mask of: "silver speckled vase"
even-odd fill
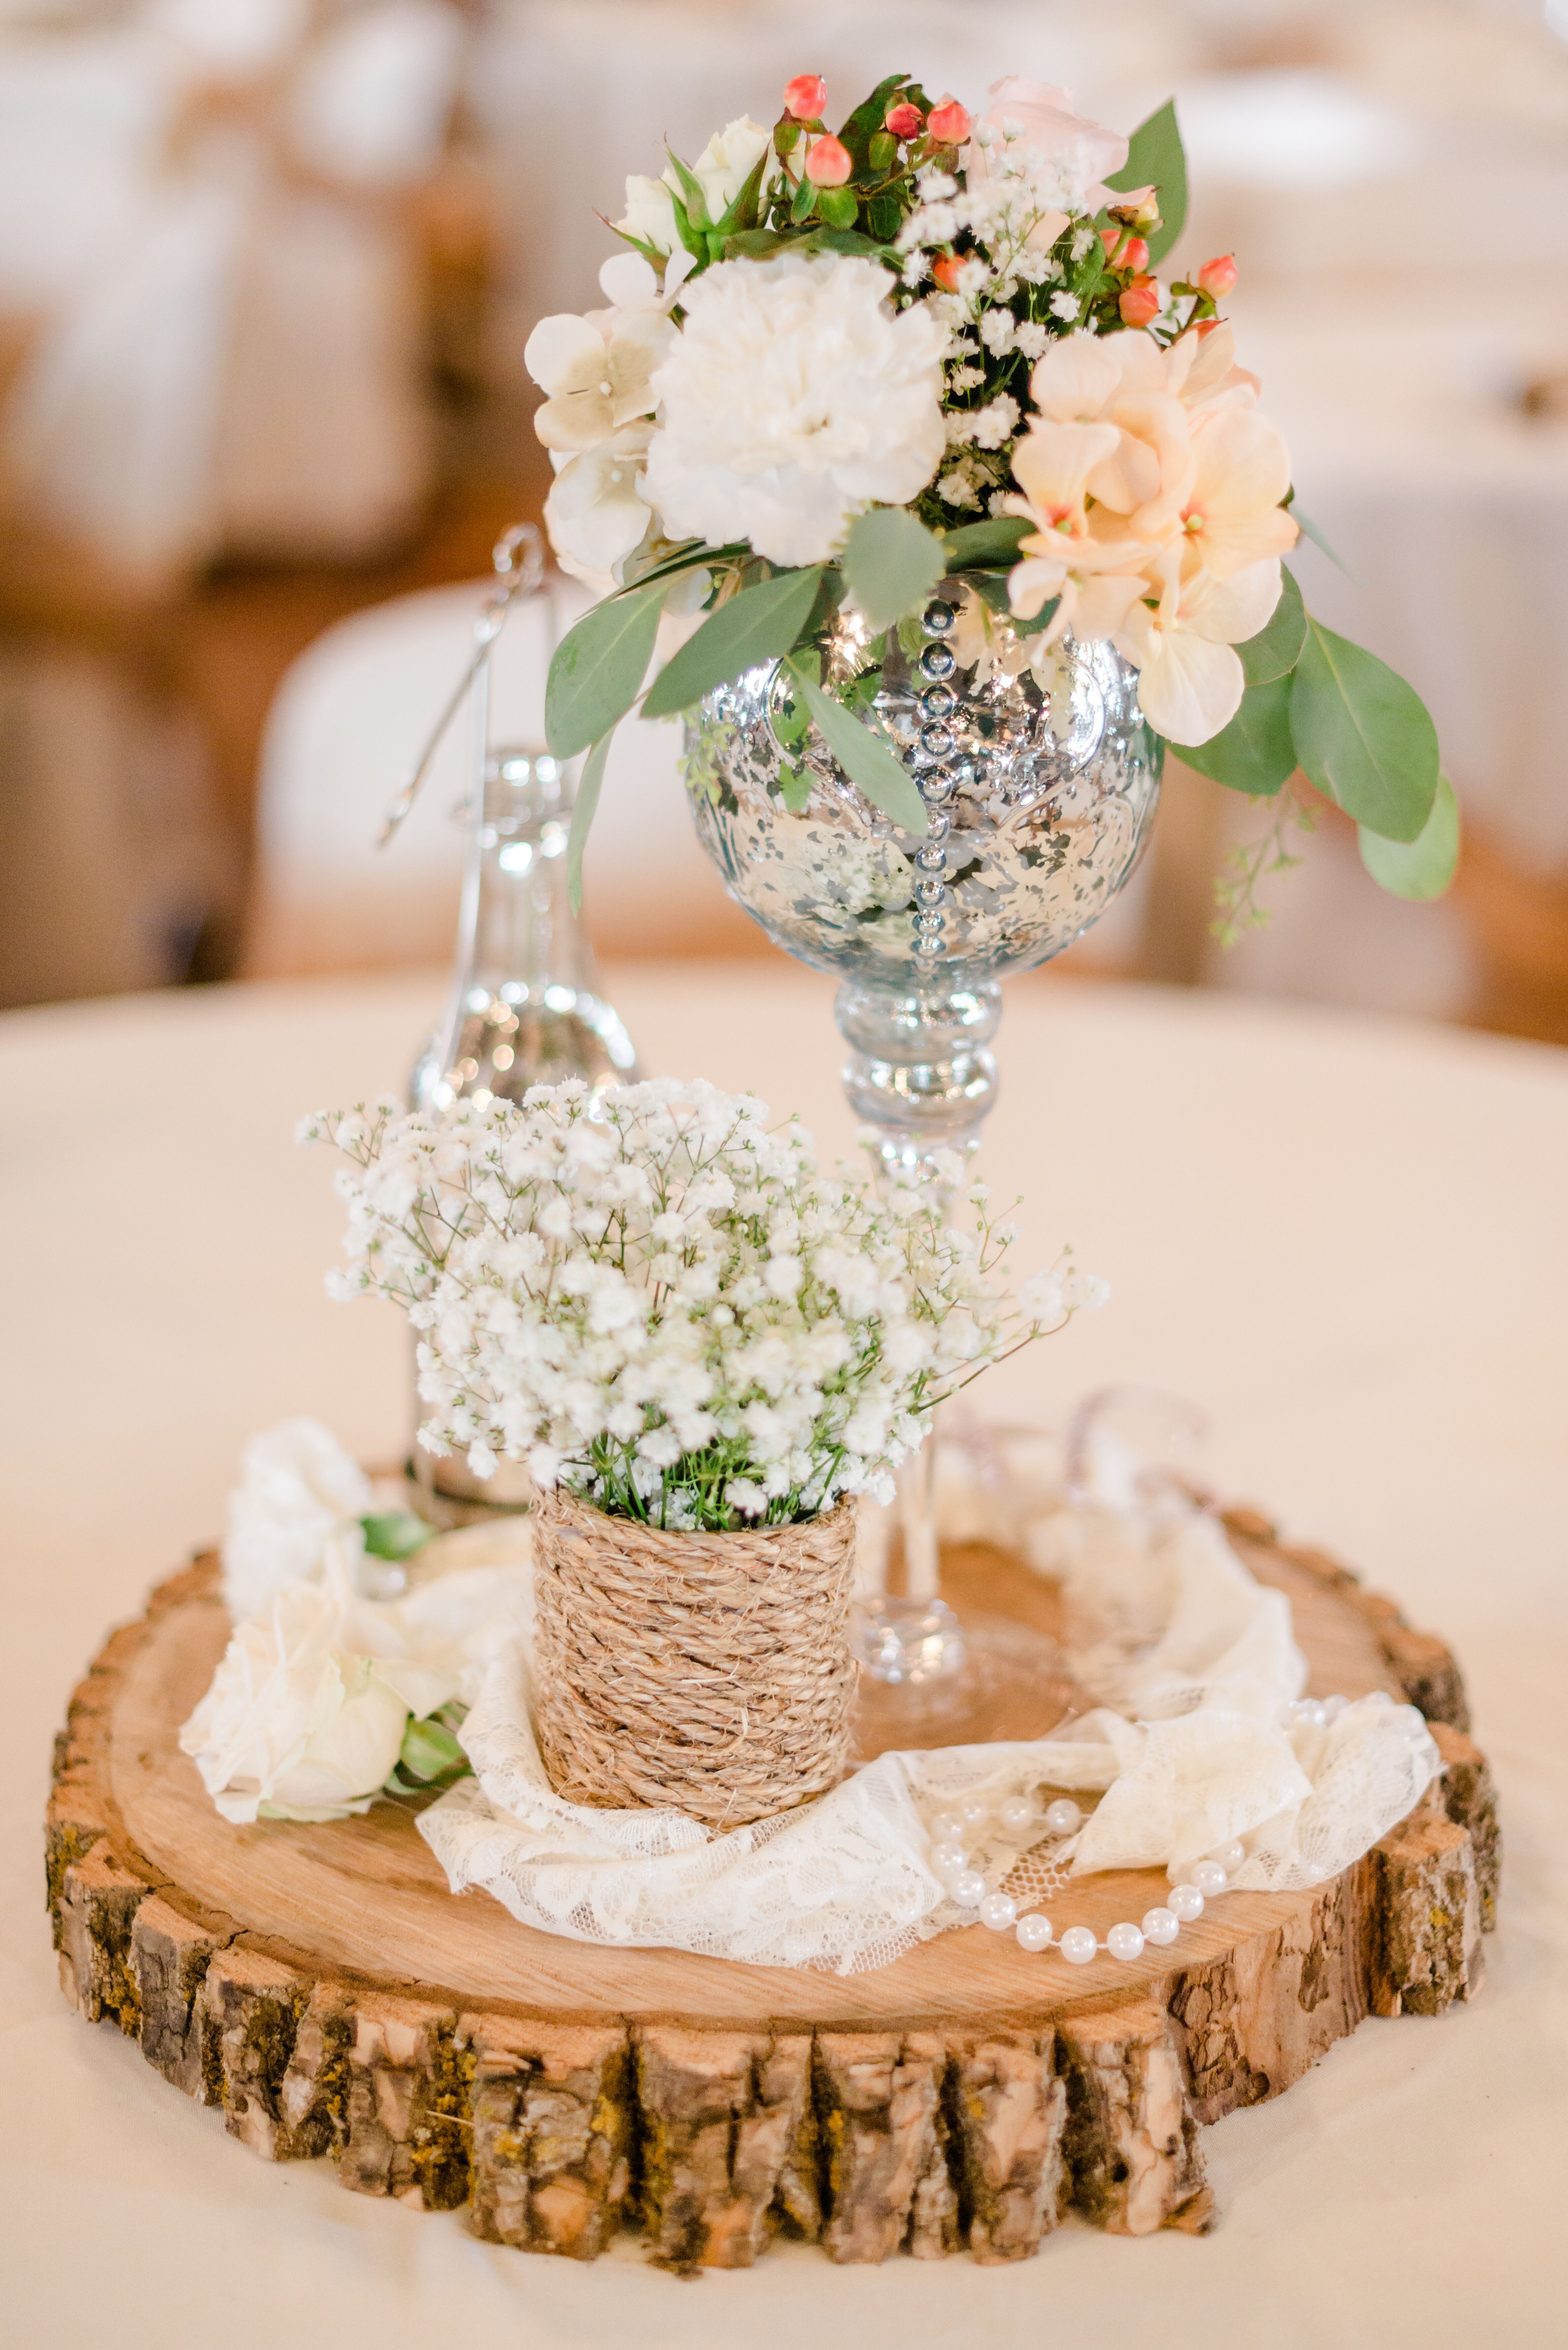
[[[758,667],[707,698],[686,724],[686,776],[699,836],[732,896],[789,954],[842,976],[835,1013],[849,1051],[843,1081],[853,1110],[876,1132],[885,1177],[930,1170],[935,1153],[972,1149],[999,1089],[992,1044],[1001,1015],[1000,979],[1050,960],[1089,930],[1137,868],[1158,802],[1163,749],[1137,706],[1136,671],[1108,643],[1042,645],[990,607],[996,579],[949,578],[922,614],[877,643],[855,610],[841,611],[816,641],[822,683],[891,741],[927,806],[925,835],[902,832],[852,782],[798,705],[793,678],[781,663]],[[859,1752],[1044,1733],[1059,1660],[1050,1644],[1013,1622],[957,1615],[940,1597],[930,1443],[899,1477],[906,1593],[862,1607],[857,1641],[875,1709],[862,1713]]]
[[[707,698],[686,725],[686,775],[699,836],[733,898],[794,957],[841,974],[836,1017],[850,1051],[844,1084],[856,1113],[878,1130],[885,1166],[912,1168],[939,1149],[971,1147],[998,1091],[991,1044],[1000,1018],[1000,978],[1050,960],[1087,931],[1135,871],[1158,802],[1162,750],[1137,704],[1137,672],[1110,645],[1062,640],[1042,653],[957,577],[869,663],[866,626],[852,609],[840,613],[817,642],[824,682],[891,740],[928,806],[927,835],[903,833],[858,790],[796,707],[791,677],[780,663],[755,669]]]

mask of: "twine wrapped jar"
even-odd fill
[[[848,1636],[857,1510],[849,1500],[804,1523],[722,1534],[667,1532],[603,1513],[560,1487],[539,1496],[535,1516],[535,1727],[544,1765],[557,1793],[570,1802],[611,1807],[670,1806],[710,1826],[730,1828],[797,1806],[837,1783],[846,1758],[856,1679]]]

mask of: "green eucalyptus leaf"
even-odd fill
[[[399,1767],[418,1781],[427,1783],[450,1773],[465,1773],[471,1768],[466,1753],[452,1732],[435,1715],[421,1720],[410,1720],[407,1725],[399,1759]]]
[[[644,702],[643,714],[649,718],[669,716],[691,707],[711,691],[756,666],[780,659],[794,647],[811,615],[823,577],[823,566],[782,573],[742,590],[712,612],[655,680]]]
[[[1428,820],[1438,787],[1439,753],[1434,722],[1412,687],[1376,657],[1309,619],[1307,636],[1291,683],[1290,723],[1298,762],[1314,784],[1361,824],[1392,841],[1415,842]]]
[[[623,594],[658,580],[670,580],[690,570],[703,567],[722,567],[750,556],[749,542],[736,541],[719,547],[711,547],[701,542],[693,542],[628,577],[625,589],[616,592]]]
[[[1396,843],[1361,826],[1358,836],[1361,858],[1368,873],[1386,891],[1407,899],[1428,901],[1442,896],[1450,885],[1457,867],[1460,843],[1460,826],[1458,798],[1447,775],[1441,774],[1428,820],[1412,843]]]
[[[569,905],[574,915],[581,912],[583,855],[599,798],[607,758],[614,731],[613,726],[590,748],[576,790],[567,846],[567,890]]]
[[[591,608],[566,635],[551,660],[545,696],[545,730],[549,746],[557,757],[571,757],[605,736],[633,704],[653,650],[659,615],[670,582],[667,576],[605,599]]]
[[[411,1512],[397,1511],[391,1513],[365,1514],[359,1521],[365,1535],[366,1550],[371,1556],[398,1562],[412,1555],[432,1536],[433,1527]]]
[[[1174,245],[1185,224],[1188,206],[1188,179],[1185,151],[1177,120],[1174,100],[1170,100],[1152,114],[1132,133],[1127,164],[1106,183],[1114,192],[1124,192],[1152,183],[1158,192],[1161,226],[1147,237],[1151,266],[1157,265]]]
[[[1300,589],[1289,569],[1282,567],[1282,595],[1270,619],[1257,634],[1236,646],[1248,685],[1260,685],[1286,677],[1297,663],[1305,638],[1307,619]]]
[[[1235,715],[1225,728],[1200,746],[1173,745],[1174,754],[1188,766],[1233,790],[1260,797],[1276,795],[1297,767],[1297,758],[1291,728],[1291,680],[1281,674],[1247,686]]]
[[[885,736],[857,718],[811,679],[804,664],[792,660],[787,665],[795,690],[803,695],[813,720],[830,752],[856,785],[890,820],[907,833],[923,835],[927,828],[926,808],[918,790]]]
[[[1356,577],[1328,540],[1321,529],[1295,500],[1293,495],[1287,501],[1288,510],[1303,536],[1314,544],[1349,578],[1355,582]]]
[[[947,530],[942,538],[949,571],[1011,566],[1017,558],[1021,539],[1035,531],[1036,524],[1023,516],[1003,515]]]
[[[881,631],[923,603],[945,575],[949,559],[943,543],[904,507],[876,507],[858,517],[850,530],[843,557],[843,569],[850,590],[872,630]]]

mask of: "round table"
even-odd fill
[[[1199,1471],[1228,1495],[1264,1499],[1293,1534],[1336,1549],[1455,1645],[1501,1787],[1507,1853],[1501,1919],[1481,2001],[1433,2020],[1368,2021],[1284,2099],[1231,2116],[1205,2142],[1223,2221],[1213,2238],[1110,2239],[1070,2222],[1018,2268],[898,2262],[860,2272],[780,2245],[760,2269],[685,2283],[646,2267],[630,2244],[590,2269],[478,2243],[457,2222],[345,2194],[325,2166],[263,2166],[112,2031],[88,2031],[60,2001],[39,1898],[38,1833],[50,1737],[99,1634],[192,1545],[214,1534],[244,1437],[286,1414],[316,1412],[362,1454],[385,1456],[407,1432],[407,1340],[389,1308],[329,1305],[321,1286],[341,1229],[328,1157],[292,1146],[298,1114],[397,1087],[441,992],[436,978],[247,987],[15,1013],[0,1020],[0,1189],[8,1239],[0,1425],[8,1520],[4,1890],[5,2116],[0,2242],[17,2338],[162,2350],[222,2334],[228,2350],[344,2337],[400,2346],[484,2325],[534,2346],[792,2345],[805,2333],[1017,2350],[1044,2339],[1411,2345],[1449,2337],[1508,2350],[1550,2338],[1561,2156],[1568,1789],[1560,1694],[1568,1684],[1568,1060],[1549,1049],[1230,999],[1032,980],[1013,984],[1000,1041],[1004,1092],[986,1141],[985,1172],[1002,1197],[1022,1194],[1020,1269],[1047,1260],[1064,1238],[1114,1284],[1109,1308],[991,1375],[975,1400],[992,1417],[1059,1419],[1085,1391],[1123,1380],[1184,1395],[1211,1425]],[[617,969],[608,983],[649,1069],[756,1085],[777,1112],[800,1108],[829,1157],[849,1146],[826,981],[770,962]]]

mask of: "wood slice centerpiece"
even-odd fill
[[[1367,2013],[1434,2012],[1477,1991],[1497,1886],[1498,1842],[1490,1773],[1469,1738],[1462,1682],[1449,1651],[1323,1554],[1285,1545],[1255,1512],[1223,1521],[1250,1571],[1289,1596],[1313,1695],[1387,1693],[1417,1706],[1432,1726],[1447,1769],[1414,1813],[1347,1872],[1305,1893],[1226,1895],[1169,1950],[1080,1970],[976,1926],[938,1937],[881,1970],[848,1977],[576,1943],[524,1928],[482,1892],[453,1898],[407,1805],[388,1802],[346,1823],[228,1825],[214,1811],[176,1733],[206,1687],[230,1631],[211,1553],[159,1587],[141,1618],[113,1634],[70,1703],[48,1815],[48,1890],[64,1990],[85,2016],[118,2024],[168,2082],[222,2111],[230,2132],[269,2158],[333,2158],[347,2186],[433,2210],[466,2206],[475,2233],[525,2249],[592,2259],[618,2230],[641,2230],[656,2260],[680,2270],[750,2264],[781,2229],[847,2262],[969,2251],[989,2262],[1033,2254],[1069,2206],[1116,2233],[1210,2224],[1200,2126],[1285,2090]],[[1048,1620],[1053,1599],[1018,1563],[973,1548],[943,1557],[953,1596]],[[1116,1872],[1075,1882],[1061,1908],[1099,1933],[1163,1898],[1161,1873]]]

